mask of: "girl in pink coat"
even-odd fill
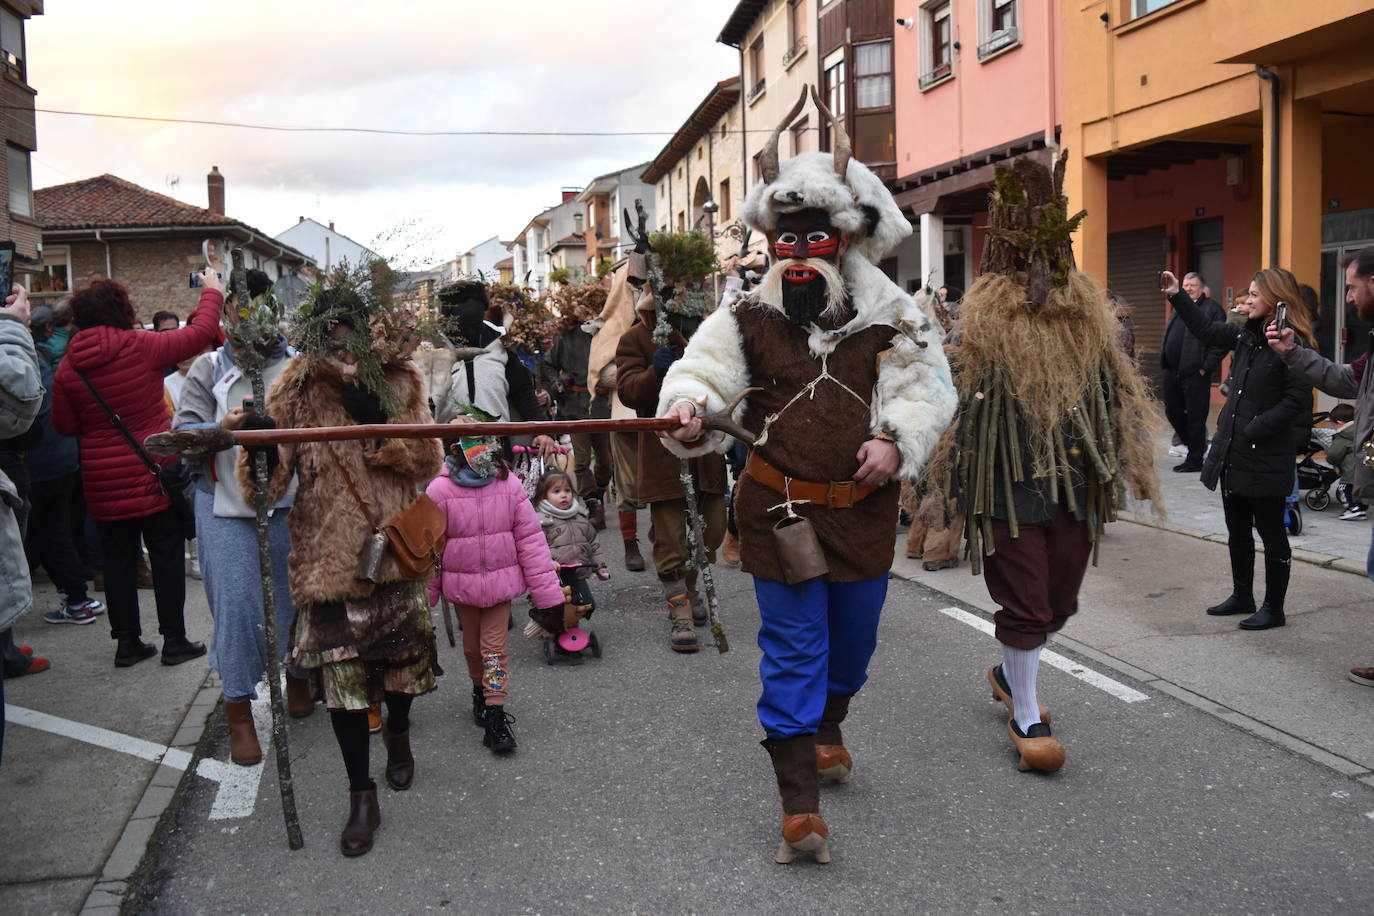
[[[530,614],[544,626],[561,626],[564,596],[538,519],[518,479],[496,455],[490,439],[464,439],[451,448],[442,473],[427,487],[427,494],[445,513],[447,537],[438,576],[429,582],[429,599],[435,605],[441,594],[453,604],[462,627],[463,649],[473,687],[473,718],[484,730],[483,744],[495,753],[511,752],[517,745],[509,726],[513,718],[505,711],[507,672],[506,640],[512,600],[528,590],[536,610]]]

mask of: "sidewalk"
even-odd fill
[[[1167,455],[1172,434],[1162,416],[1155,437],[1156,467],[1164,495],[1166,518],[1157,519],[1148,504],[1134,507],[1121,515],[1126,520],[1224,544],[1227,538],[1219,491],[1209,491],[1201,483],[1198,473],[1179,474],[1172,469],[1184,460]],[[1339,521],[1343,508],[1335,499],[1335,484],[1330,488],[1332,503],[1322,512],[1311,510],[1304,501],[1301,508],[1303,524],[1301,535],[1289,536],[1295,559],[1361,576],[1366,576],[1366,560],[1371,541],[1371,520],[1355,521]],[[1208,426],[1209,432],[1215,430],[1215,415]]]
[[[53,661],[50,671],[5,681],[6,721],[3,759],[0,763],[0,800],[5,810],[5,829],[0,832],[0,913],[78,913],[87,905],[91,912],[115,913],[119,903],[125,883],[140,862],[162,814],[172,801],[209,716],[219,698],[204,657],[170,668],[153,658],[126,670],[113,667],[115,647],[105,616],[90,625],[47,625],[41,617],[58,602],[51,583],[34,583],[35,608],[14,625],[15,640]],[[211,622],[201,582],[187,579],[186,618],[189,638],[208,642]],[[152,590],[141,590],[140,599],[145,639],[160,647]]]

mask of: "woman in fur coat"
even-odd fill
[[[420,583],[406,580],[388,554],[375,581],[357,578],[360,556],[371,531],[408,508],[441,465],[442,451],[435,439],[393,439],[267,446],[270,470],[269,505],[281,499],[293,475],[299,480],[289,524],[293,548],[289,560],[290,591],[298,613],[287,656],[288,664],[321,669],[325,698],[349,780],[351,809],[339,843],[345,856],[366,854],[380,820],[376,787],[369,774],[367,709],[370,703],[385,700],[388,715],[382,733],[387,752],[386,779],[393,790],[408,790],[414,775],[407,716],[413,697],[436,689],[439,669],[432,625]],[[433,423],[421,377],[408,355],[413,347],[387,307],[347,288],[323,289],[303,314],[294,334],[301,352],[271,387],[266,400],[267,418],[250,415],[244,427],[329,427],[381,423]],[[240,484],[252,498],[251,450],[245,448],[238,467]]]

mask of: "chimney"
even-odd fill
[[[581,192],[581,188],[561,188],[562,199],[561,202],[565,203],[576,198]]]
[[[211,172],[207,175],[208,207],[211,213],[221,216],[225,215],[225,185],[224,178],[216,166],[212,166]]]
[[[334,231],[335,229],[335,225],[334,221],[330,220],[328,225],[330,231]]]
[[[302,214],[298,219],[298,223],[303,223],[305,219],[305,218]]]

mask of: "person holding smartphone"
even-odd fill
[[[1268,629],[1285,625],[1284,602],[1290,575],[1291,552],[1284,523],[1285,499],[1294,488],[1297,428],[1311,417],[1311,384],[1292,370],[1267,345],[1265,330],[1283,303],[1297,344],[1306,347],[1312,333],[1312,322],[1292,273],[1278,267],[1255,272],[1250,283],[1246,304],[1249,316],[1243,325],[1208,318],[1171,272],[1163,272],[1160,283],[1187,329],[1207,345],[1233,350],[1230,393],[1218,417],[1216,433],[1202,468],[1201,482],[1213,491],[1220,485],[1227,528],[1233,586],[1232,595],[1205,612],[1213,616],[1247,614],[1238,626],[1248,630]],[[1253,593],[1255,550],[1251,529],[1258,532],[1265,548],[1265,589],[1263,603],[1256,609]]]
[[[1175,310],[1167,325],[1160,357],[1162,373],[1162,395],[1167,419],[1186,451],[1185,460],[1172,470],[1181,473],[1195,473],[1202,470],[1207,438],[1206,424],[1209,410],[1212,375],[1225,357],[1227,349],[1208,344],[1190,331]],[[1195,271],[1184,275],[1181,288],[1209,321],[1222,321],[1225,317],[1222,307],[1206,294],[1204,278]]]

